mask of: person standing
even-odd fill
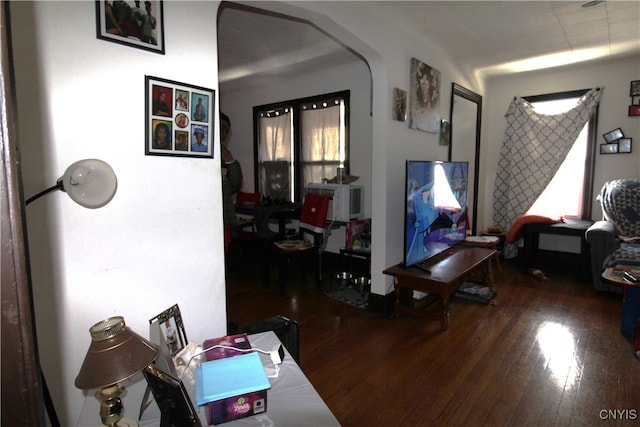
[[[150,1],[145,1],[145,9],[147,13],[142,17],[142,23],[141,27],[140,36],[141,40],[145,42],[150,44],[157,45],[157,41],[155,37],[155,31],[157,23],[156,18],[152,14],[152,6]]]
[[[220,111],[220,130],[222,174],[223,212],[223,218],[225,233],[224,232],[225,241],[225,253],[227,252],[231,238],[233,227],[237,225],[237,220],[233,198],[233,195],[237,193],[241,188],[243,179],[241,165],[233,156],[228,146],[232,132],[230,118]]]
[[[205,132],[203,128],[197,127],[194,131],[194,138],[195,138],[192,142],[191,147],[191,151],[196,152],[207,152],[207,143],[203,141],[205,137]]]
[[[193,119],[197,121],[205,121],[206,119],[206,112],[205,107],[203,104],[203,100],[202,98],[198,98],[197,103],[195,110]]]

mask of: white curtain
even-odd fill
[[[292,129],[291,112],[287,112],[273,117],[260,117],[259,122],[259,162],[270,161],[274,161],[280,159],[285,159],[290,162],[292,157],[291,148],[291,133]]]
[[[286,112],[281,109],[280,114],[269,117],[260,117],[259,122],[258,168],[259,178],[259,193],[274,200],[290,201],[294,198],[291,192],[292,173],[292,112],[289,108]]]
[[[336,105],[327,108],[303,110],[301,114],[301,133],[302,143],[301,160],[303,176],[302,186],[312,182],[321,182],[322,178],[330,178],[334,177],[341,160],[340,145],[340,129],[341,105]]]
[[[557,115],[545,115],[536,113],[530,103],[519,97],[514,98],[509,107],[506,114],[507,125],[501,150],[494,190],[493,211],[493,222],[504,230],[508,230],[518,217],[527,212],[549,183],[568,153],[580,132],[595,110],[601,97],[602,90],[595,88],[590,90],[582,96],[575,107],[568,111]]]

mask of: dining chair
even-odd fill
[[[287,272],[291,264],[295,261],[300,261],[301,275],[304,275],[304,264],[305,258],[311,258],[315,260],[315,273],[318,286],[322,284],[322,253],[326,245],[327,230],[326,223],[329,201],[329,196],[309,193],[304,196],[296,232],[289,237],[265,242],[266,255],[263,261],[263,272],[265,285],[270,286],[271,265],[277,264],[279,271],[280,296],[284,297],[286,293]]]

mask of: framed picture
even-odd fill
[[[181,380],[157,368],[152,364],[143,370],[143,374],[158,406],[161,413],[161,425],[173,426],[196,427],[201,427],[199,417]]]
[[[211,89],[186,84],[150,76],[145,76],[145,95],[146,127],[145,154],[152,155],[213,158],[213,137],[215,92]]]
[[[96,0],[97,38],[161,54],[165,54],[163,7],[163,0],[143,1],[114,1]]]
[[[614,154],[618,153],[618,143],[611,143],[609,144],[601,144],[600,147],[600,154]]]
[[[183,349],[187,344],[187,339],[186,334],[178,305],[176,304],[149,320],[150,325],[158,324],[170,353],[173,356]]]
[[[634,80],[636,81],[631,81],[630,86],[630,96],[632,97],[636,96],[640,96],[640,80]]]
[[[629,105],[628,116],[640,116],[640,105],[631,105],[630,107]]]
[[[393,88],[393,110],[392,119],[395,120],[405,122],[407,116],[406,112],[407,108],[407,91],[397,88]]]
[[[409,128],[432,133],[439,133],[440,123],[439,109],[440,97],[441,73],[440,71],[412,57],[410,67],[409,113]]]
[[[605,140],[608,144],[618,140],[619,139],[624,137],[624,136],[620,128],[618,128],[604,134],[603,136]]]
[[[618,141],[618,152],[621,153],[631,153],[632,138],[623,138]]]
[[[439,145],[442,146],[448,146],[450,141],[451,133],[450,123],[449,121],[445,119],[441,119],[440,126],[440,130]]]

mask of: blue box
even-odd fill
[[[621,332],[625,335],[634,337],[636,333],[635,329],[636,329],[637,320],[640,319],[640,286],[634,285],[626,285],[624,291],[625,295],[622,306]]]
[[[206,415],[208,425],[215,425],[267,412],[267,389],[271,387],[258,354],[252,350],[246,333],[219,338],[206,340],[203,348],[210,348],[206,353],[207,360],[196,371],[196,405],[206,405]],[[212,348],[217,345],[221,347]]]

